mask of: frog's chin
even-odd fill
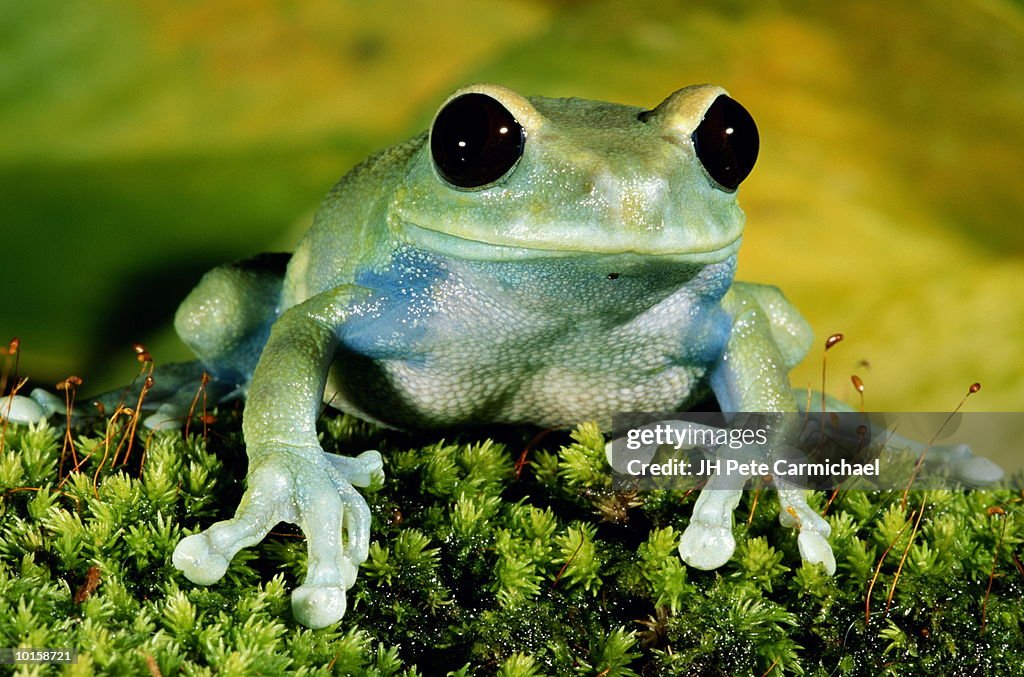
[[[641,246],[625,247],[603,246],[598,242],[558,249],[553,247],[512,245],[465,238],[402,221],[402,232],[397,234],[398,239],[411,247],[427,250],[446,256],[467,260],[490,261],[506,261],[583,256],[609,256],[622,255],[669,259],[682,263],[705,264],[721,263],[737,253],[742,239],[741,235],[716,247],[699,250],[674,249],[663,247],[646,248]]]

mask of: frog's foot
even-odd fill
[[[27,396],[16,395],[12,396],[8,395],[0,398],[0,421],[7,420],[14,423],[35,423],[41,420],[48,419],[56,414],[66,412],[65,400],[42,389],[36,388]]]
[[[732,533],[732,513],[738,504],[745,481],[719,474],[712,477],[699,495],[694,507],[689,525],[683,532],[679,546],[680,557],[689,565],[702,570],[717,569],[730,559],[735,549],[735,540]],[[607,443],[605,447],[606,460],[614,470],[622,474],[630,474],[630,464],[637,462],[642,464],[652,462],[658,450],[658,443],[641,444],[631,443],[624,437],[619,437]],[[646,424],[636,430],[651,430],[660,425],[716,432],[716,428],[685,421],[666,420]],[[694,445],[679,444],[679,449],[692,449]]]
[[[1004,476],[1004,471],[998,465],[983,457],[974,455],[969,445],[965,444],[950,445],[933,447],[926,452],[926,462],[948,468],[952,476],[959,481],[970,486],[985,486],[995,483]]]
[[[293,612],[299,623],[319,629],[338,621],[346,611],[346,590],[354,584],[358,567],[368,557],[370,513],[365,501],[325,454],[316,449],[297,452],[270,452],[253,459],[247,481],[248,486],[233,519],[218,523],[201,533],[184,538],[175,549],[172,562],[194,583],[210,585],[223,576],[231,559],[240,549],[258,543],[280,520],[298,524],[307,538],[308,566],[305,582],[294,591],[292,599]],[[379,453],[368,452],[352,462],[362,466],[362,472],[371,477]]]
[[[779,521],[783,526],[799,528],[798,546],[802,559],[809,562],[822,564],[829,575],[833,575],[836,570],[836,561],[828,541],[831,531],[829,524],[815,511],[807,503],[805,490],[788,487],[777,478],[776,482],[780,507]]]
[[[930,446],[916,440],[886,429],[873,426],[869,437],[884,436],[886,449],[892,452],[906,451],[917,457],[924,457],[924,464],[930,468],[946,469],[952,478],[968,486],[988,486],[1004,477],[1004,471],[992,461],[980,456],[976,456],[967,444],[936,445]],[[861,424],[865,422],[862,415],[845,404],[826,396],[824,400],[828,411],[837,415],[829,418],[828,437],[837,439],[851,446],[858,446],[863,442],[864,434]],[[821,435],[817,417],[812,416],[805,418],[802,439],[804,448],[813,448]],[[798,390],[793,392],[802,411],[821,411],[822,395],[814,391],[808,401],[806,394]]]
[[[170,402],[165,402],[158,405],[156,412],[145,417],[142,421],[143,426],[149,430],[176,430],[182,427],[185,418],[188,414],[188,410],[184,409],[178,405]]]
[[[189,414],[205,405],[210,406],[244,396],[245,384],[228,374],[223,377],[210,376],[200,361],[162,365],[152,372],[152,381],[142,402],[142,411],[152,412],[141,419],[147,429],[175,429],[181,427]],[[0,421],[7,419],[16,423],[32,423],[58,415],[67,415],[65,398],[37,388],[27,396],[15,395],[0,398]],[[138,379],[132,385],[88,398],[79,398],[72,412],[72,425],[87,420],[101,412],[111,416],[119,407],[137,407],[144,381]]]
[[[175,430],[181,428],[190,414],[201,413],[204,408],[243,397],[245,393],[245,381],[232,372],[221,373],[209,370],[199,360],[194,362],[169,364],[158,367],[152,375],[153,382],[143,401],[142,410],[153,411],[142,419],[143,426],[151,430]],[[92,401],[101,403],[107,412],[114,411],[120,403],[133,407],[139,396],[139,385],[133,385],[130,389],[103,394]]]
[[[689,565],[702,570],[711,570],[720,567],[730,559],[735,549],[735,540],[732,533],[732,514],[739,502],[742,489],[728,488],[715,488],[710,485],[718,478],[713,478],[701,493],[694,507],[690,522],[682,535],[679,547],[680,556]]]

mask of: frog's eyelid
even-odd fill
[[[672,93],[656,106],[638,114],[637,119],[644,123],[656,123],[668,129],[672,129],[687,135],[691,134],[700,124],[708,111],[719,96],[729,94],[719,86],[705,84],[685,87]]]

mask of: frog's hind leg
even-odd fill
[[[199,359],[195,362],[172,365],[156,369],[153,388],[146,400],[157,405],[157,411],[144,420],[149,428],[177,426],[187,416],[200,392],[208,405],[244,397],[252,374],[278,313],[285,270],[289,258],[288,254],[263,254],[252,258],[218,267],[208,272],[178,308],[174,322],[177,333]]]
[[[869,439],[884,433],[886,451],[893,453],[908,452],[918,457],[924,456],[924,465],[931,468],[944,468],[952,478],[966,486],[977,487],[991,485],[1003,477],[1004,473],[1000,467],[986,458],[975,455],[968,444],[929,445],[891,431],[871,428]],[[828,418],[829,435],[844,436],[847,442],[857,445],[865,433],[857,428],[863,423],[871,424],[870,420],[855,415],[857,411],[837,399],[816,391],[793,390],[800,410],[811,414],[824,411],[829,413],[846,414],[850,416],[832,417]],[[812,426],[818,421],[815,416],[807,416],[806,423]]]
[[[147,427],[164,429],[179,427],[196,402],[210,406],[244,396],[257,361],[278,313],[285,268],[290,256],[286,254],[265,254],[249,259],[217,267],[206,274],[178,308],[175,318],[175,330],[197,357],[196,361],[158,366],[152,373],[152,385],[147,390],[142,409],[148,413],[142,420]],[[0,407],[0,416],[22,424],[65,413],[64,399],[37,388],[28,396],[7,397]],[[75,422],[99,413],[112,414],[119,406],[136,407],[145,379],[139,378],[129,386],[79,401],[75,409]]]

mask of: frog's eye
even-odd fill
[[[758,155],[759,138],[756,126],[751,116],[739,103],[725,95],[719,95],[707,110],[702,121],[692,135],[695,152],[702,165],[713,180],[728,190],[735,190],[751,171]]]
[[[470,93],[455,98],[442,108],[435,119],[430,133],[430,146],[435,166],[442,177],[454,186],[467,189],[478,188],[499,180],[515,166],[522,155],[525,142],[525,131],[507,108],[490,96],[479,93]]]

